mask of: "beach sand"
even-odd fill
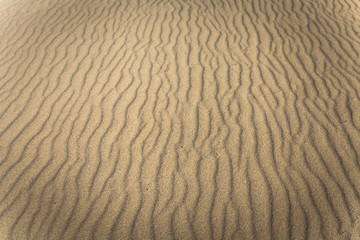
[[[166,0],[162,1],[108,0],[0,0],[0,239],[262,239],[360,239],[360,2],[356,0],[250,0]]]

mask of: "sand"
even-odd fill
[[[108,0],[1,0],[0,5],[0,239],[307,239],[360,239],[360,2],[356,0],[252,0],[166,0],[162,1]]]

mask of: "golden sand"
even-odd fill
[[[360,239],[360,2],[356,0],[268,0],[192,0],[137,1],[95,0],[0,0],[0,239],[261,239]]]

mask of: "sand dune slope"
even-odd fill
[[[1,0],[0,5],[0,239],[293,239],[360,239],[360,2],[356,0],[201,0],[137,0],[12,0]]]

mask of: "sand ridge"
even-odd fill
[[[196,1],[180,0],[148,1],[82,0],[49,1],[41,0],[0,1],[0,239],[359,239],[360,195],[360,3],[354,0],[337,1],[261,0],[250,1],[212,0]]]

